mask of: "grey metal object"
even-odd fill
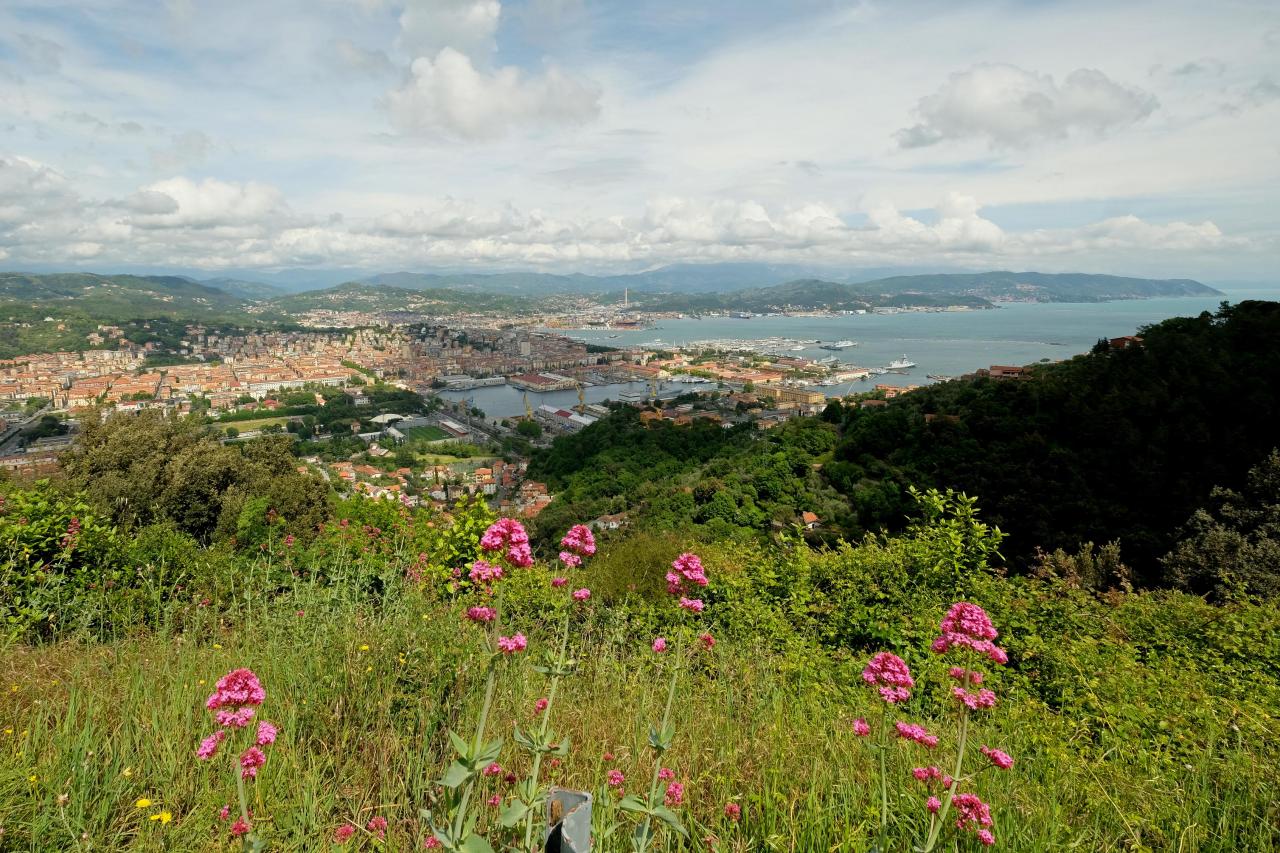
[[[544,853],[587,853],[591,851],[592,795],[586,792],[551,787],[547,802],[547,834],[544,846]]]

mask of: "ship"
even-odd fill
[[[840,351],[857,346],[856,342],[848,339],[821,345],[821,349],[832,351]]]
[[[905,353],[901,359],[895,360],[888,365],[888,369],[893,370],[914,368],[918,365],[909,359]]]

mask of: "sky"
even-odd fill
[[[1273,0],[1053,2],[770,0],[113,0],[6,0],[0,6],[0,269],[274,271],[283,269],[633,271],[675,262],[756,261],[852,269],[889,266],[1096,272],[1215,280],[1272,278],[1280,255],[1280,4]]]

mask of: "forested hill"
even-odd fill
[[[1237,487],[1280,441],[1280,303],[1245,302],[1197,317],[1172,319],[1142,330],[1142,345],[1115,349],[1102,342],[1091,353],[1057,365],[1036,367],[1029,381],[983,379],[945,383],[908,394],[879,409],[854,408],[843,414],[842,440],[824,474],[852,500],[864,525],[893,522],[905,508],[901,489],[910,482],[958,488],[980,497],[985,516],[1011,535],[1004,548],[1006,557],[1025,564],[1037,546],[1048,549],[1120,540],[1123,557],[1149,584],[1163,580],[1158,559],[1169,551],[1190,514],[1205,503],[1213,486]]]
[[[954,487],[978,498],[984,517],[1010,535],[1001,550],[1013,570],[1031,569],[1038,548],[1075,550],[1080,544],[1119,541],[1121,556],[1142,584],[1162,585],[1173,581],[1160,559],[1175,547],[1191,514],[1208,503],[1215,485],[1239,490],[1280,439],[1280,303],[1245,302],[1197,317],[1173,319],[1141,330],[1142,342],[1121,348],[1102,342],[1090,353],[1056,365],[1034,366],[1027,380],[979,378],[938,384],[874,406],[832,404],[822,418],[805,419],[756,437],[710,427],[644,426],[622,412],[566,439],[535,460],[531,469],[560,492],[546,518],[629,509],[642,523],[663,526],[700,525],[713,533],[734,527],[766,532],[808,510],[821,516],[824,535],[855,537],[881,529],[900,529],[914,506],[909,486]]]

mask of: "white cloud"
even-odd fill
[[[421,57],[412,62],[411,76],[404,86],[389,93],[387,100],[392,121],[404,132],[475,140],[496,138],[520,125],[576,124],[592,119],[600,112],[600,90],[591,84],[571,77],[552,66],[539,75],[528,75],[514,67],[504,67],[491,72],[478,70],[467,55],[447,46],[433,58]]]
[[[363,48],[357,45],[349,38],[339,38],[332,43],[331,55],[342,68],[371,76],[379,76],[394,73],[395,67],[385,52],[381,50]]]
[[[172,136],[169,143],[165,147],[148,149],[152,168],[158,172],[171,172],[178,171],[203,163],[213,148],[213,142],[207,135],[199,131],[191,130]]]
[[[1154,95],[1113,81],[1100,71],[1084,68],[1070,72],[1059,86],[1050,75],[1038,74],[1010,65],[980,65],[966,71],[954,73],[937,92],[920,100],[916,111],[922,121],[897,133],[897,140],[903,148],[921,147],[952,140],[983,139],[997,147],[1022,147],[1041,140],[1063,138],[1076,131],[1102,135],[1143,120],[1158,107]]]
[[[494,39],[502,9],[500,0],[408,0],[400,17],[400,44],[409,55],[415,57],[434,56],[447,46],[480,62],[485,61],[494,48]]]
[[[240,184],[208,178],[198,183],[183,176],[149,184],[131,198],[132,224],[144,228],[206,228],[260,226],[284,222],[289,218],[290,212],[280,191],[273,187],[253,182]]]

